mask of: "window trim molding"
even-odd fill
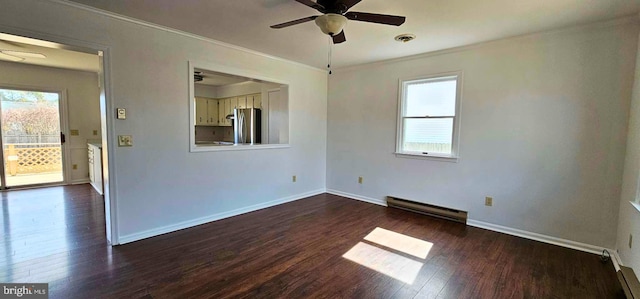
[[[411,158],[422,158],[428,160],[437,160],[442,161],[457,162],[459,155],[460,123],[461,117],[462,86],[463,84],[463,70],[454,71],[430,74],[426,75],[403,78],[399,78],[398,85],[397,123],[396,142],[396,157]],[[404,138],[403,129],[403,125],[405,105],[406,86],[417,81],[425,81],[438,82],[441,77],[443,82],[445,77],[455,77],[457,82],[456,87],[456,96],[455,115],[453,118],[453,127],[451,155],[433,154],[424,154],[416,152],[402,151],[402,142]]]

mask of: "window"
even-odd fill
[[[434,76],[423,77],[415,79],[400,80],[399,115],[396,154],[450,159],[456,159],[458,142],[461,73],[450,73]]]

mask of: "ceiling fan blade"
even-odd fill
[[[270,26],[270,27],[275,29],[279,29],[294,25],[310,21],[314,20],[319,16],[312,16],[304,18],[303,18],[287,22],[275,25]]]
[[[22,48],[26,47],[22,44],[15,42],[4,40],[0,40],[0,44],[6,44],[10,46],[21,48]]]
[[[41,53],[24,51],[8,50],[0,49],[0,53],[24,58],[38,58],[43,59],[47,56]]]
[[[322,5],[310,0],[294,0],[302,4],[315,9],[319,11],[319,12],[326,13],[325,7]]]
[[[351,20],[358,21],[377,23],[382,24],[400,26],[405,22],[406,18],[403,16],[386,15],[380,14],[376,14],[360,12],[347,12],[344,16]]]
[[[6,60],[16,62],[20,62],[25,60],[25,58],[15,56],[7,54],[1,53],[0,54],[0,60]]]
[[[342,4],[346,7],[346,10],[350,9],[352,7],[362,1],[360,0],[342,0]]]
[[[346,37],[343,30],[338,34],[332,36],[333,42],[334,44],[338,44],[346,41]]]

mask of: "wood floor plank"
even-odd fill
[[[110,247],[105,240],[103,200],[88,184],[1,193],[0,282],[49,282],[51,298],[392,298],[619,298],[623,295],[610,262],[603,265],[595,255],[498,233],[396,209],[390,209],[328,194],[320,195],[120,246]],[[378,228],[432,244],[426,257],[415,256],[400,248],[391,248],[364,237]]]

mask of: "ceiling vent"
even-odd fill
[[[417,37],[413,34],[403,34],[396,36],[394,39],[397,41],[405,43],[411,41],[415,39]]]

